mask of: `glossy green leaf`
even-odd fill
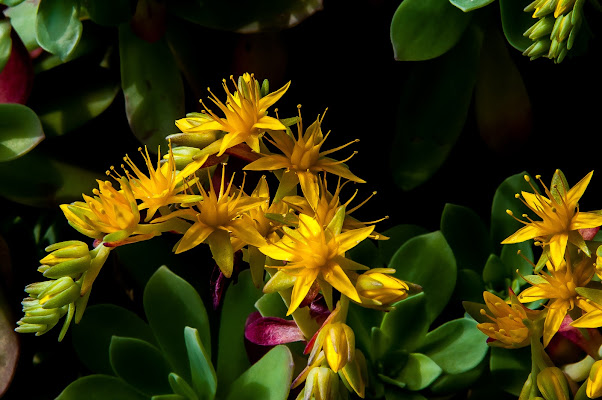
[[[445,307],[454,289],[457,275],[455,259],[452,251],[441,232],[437,231],[415,237],[406,242],[395,254],[391,260],[390,267],[397,269],[395,276],[399,278],[422,286],[426,297],[426,311],[429,323],[433,321]]]
[[[182,378],[174,373],[170,373],[168,377],[169,382],[172,389],[174,393],[183,397],[188,400],[198,400],[198,397],[193,388]]]
[[[512,277],[514,279],[519,279],[521,285],[525,283],[516,272],[517,268],[522,276],[533,274],[533,266],[529,261],[533,262],[533,240],[529,240],[527,241],[515,244],[508,244],[502,245],[502,251],[500,257],[506,268],[506,273],[508,277]],[[517,253],[520,249],[520,254]]]
[[[395,182],[404,190],[411,190],[430,178],[445,161],[463,128],[470,106],[477,70],[481,36],[477,30],[470,28],[456,47],[446,54],[434,60],[414,65],[403,88],[397,119],[396,132],[390,157],[390,162]],[[448,7],[454,8],[455,12],[462,13],[447,2]]]
[[[90,120],[98,116],[110,106],[119,90],[119,85],[108,70],[101,68],[95,68],[89,72],[94,75],[94,79],[75,77],[67,82],[60,80],[56,81],[55,88],[47,87],[55,96],[38,105],[36,109],[47,135],[62,135],[80,127]]]
[[[113,370],[111,365],[109,348],[112,336],[119,336],[140,339],[154,344],[154,338],[149,326],[139,316],[124,308],[107,304],[91,306],[87,308],[81,322],[72,327],[72,333],[73,345],[81,361],[94,373],[113,374]]]
[[[137,138],[152,149],[156,149],[160,145],[165,145],[165,136],[178,131],[173,122],[185,115],[184,104],[184,92],[182,80],[175,61],[164,38],[154,43],[147,42],[137,37],[131,30],[127,23],[119,27],[119,43],[121,70],[121,83],[126,103],[126,112],[130,126]]]
[[[79,400],[83,399],[90,400],[148,400],[148,397],[141,394],[122,380],[114,376],[100,375],[92,375],[80,378],[73,382],[60,393],[56,400]]]
[[[12,47],[11,30],[12,32],[11,26],[9,20],[0,20],[0,72],[3,70],[10,56]]]
[[[429,388],[434,394],[441,395],[450,395],[467,389],[473,386],[479,379],[483,373],[486,362],[481,362],[478,366],[468,371],[458,374],[442,374],[436,381],[431,384]]]
[[[406,224],[401,224],[389,229],[382,234],[390,238],[384,241],[378,241],[378,249],[379,247],[381,261],[388,266],[392,257],[395,253],[405,242],[414,237],[429,232],[424,228],[416,225]]]
[[[442,369],[432,360],[423,354],[417,353],[410,354],[406,365],[397,378],[397,380],[406,383],[406,388],[412,391],[416,391],[421,390],[427,387],[442,374]]]
[[[274,317],[285,318],[287,310],[287,308],[278,292],[263,294],[255,303],[255,308],[260,312],[263,317]]]
[[[427,299],[424,292],[397,303],[393,309],[385,314],[382,320],[381,329],[391,340],[391,344],[392,348],[405,350],[410,352],[416,349],[423,341],[428,330],[430,322],[426,310]]]
[[[147,395],[162,394],[171,392],[168,380],[168,376],[170,371],[165,359],[158,349],[146,341],[134,338],[127,337],[113,336],[111,340],[109,351],[111,364],[115,373],[126,382]]]
[[[271,400],[283,400],[287,399],[292,378],[294,363],[289,349],[281,344],[270,351],[231,384],[226,400],[252,400],[256,399]]]
[[[464,13],[455,7],[447,0],[404,0],[394,14],[391,25],[391,39],[393,46],[395,59],[401,61],[419,61],[433,59],[447,52],[459,42],[470,21],[471,15]]]
[[[510,209],[519,218],[523,213],[527,213],[528,209],[520,200],[515,198],[515,194],[525,191],[532,192],[531,188],[524,178],[526,171],[518,174],[510,176],[502,182],[496,191],[492,203],[491,226],[491,235],[494,246],[499,249],[502,241],[522,227],[524,225],[517,221],[507,214],[506,210]]]
[[[190,363],[190,369],[192,377],[192,381],[195,391],[201,399],[214,400],[217,389],[217,379],[215,371],[211,362],[210,356],[204,348],[197,330],[189,327],[185,327],[184,332],[185,340],[188,356]]]
[[[11,315],[9,306],[0,287],[0,375],[0,399],[9,386],[13,378],[17,365],[20,347],[16,332],[14,331],[15,323]],[[6,247],[3,251],[9,251]]]
[[[462,301],[482,301],[482,294],[485,289],[485,287],[480,273],[470,269],[459,269],[458,272],[456,285],[453,296],[450,301],[451,304],[457,304]]]
[[[518,397],[521,390],[530,372],[531,366],[531,352],[529,346],[519,349],[508,349],[497,347],[492,347],[491,350],[490,362],[489,362],[491,374],[502,389]]]
[[[76,47],[80,39],[82,32],[82,24],[79,18],[79,5],[77,0],[45,0],[40,2],[37,13],[36,24],[36,38],[38,43],[44,50],[57,55],[64,61]]]
[[[354,261],[372,268],[382,267],[379,263],[379,253],[378,249],[372,240],[364,240],[356,246],[349,251],[348,257]]]
[[[371,345],[371,328],[380,326],[384,313],[378,310],[363,307],[351,302],[350,301],[347,319],[346,323],[353,329],[355,337],[356,347],[360,349],[369,357],[374,356],[370,353]]]
[[[129,21],[133,15],[134,10],[132,4],[129,0],[84,0],[85,7],[92,21],[103,26],[115,26]]]
[[[445,237],[454,254],[458,268],[467,268],[477,271],[481,271],[488,257],[492,250],[487,228],[478,215],[469,208],[448,203],[446,204],[441,217],[441,231]]]
[[[528,4],[519,0],[499,0],[501,16],[503,31],[508,42],[515,48],[521,52],[524,52],[532,43],[530,38],[523,36],[523,33],[534,24],[538,20],[532,18],[531,14],[523,11],[524,7]]]
[[[238,377],[250,366],[244,344],[244,328],[247,317],[255,310],[254,303],[263,295],[253,284],[249,269],[239,274],[238,283],[231,285],[227,290],[223,305],[219,330],[217,373],[219,385],[218,389],[222,395]]]
[[[170,365],[172,371],[188,381],[191,379],[188,356],[183,332],[184,327],[188,326],[197,329],[205,349],[210,354],[211,345],[209,321],[205,307],[197,291],[186,281],[173,273],[167,267],[162,266],[152,275],[145,288],[143,298],[144,309],[150,325],[163,353]]]
[[[475,89],[475,114],[480,135],[491,149],[501,152],[523,146],[532,129],[532,120],[530,100],[521,75],[516,65],[510,56],[506,42],[496,26],[491,26],[487,31],[481,53],[479,73]]]
[[[0,162],[12,160],[21,156],[28,152],[43,140],[45,136],[38,116],[29,107],[19,104],[0,104]]]
[[[510,275],[508,269],[499,257],[494,254],[491,254],[488,259],[483,270],[482,276],[485,283],[493,285],[497,290],[504,289],[504,285],[506,285],[506,279],[510,279]]]
[[[591,300],[595,303],[600,304],[602,304],[602,290],[595,289],[593,288],[583,287],[579,287],[575,289],[579,295]]]
[[[483,359],[487,353],[488,347],[486,340],[486,336],[476,327],[477,322],[471,319],[461,318],[446,323],[434,330],[428,333],[424,342],[418,350],[428,356],[440,366],[446,374],[460,374],[475,368]]]
[[[18,5],[24,1],[25,0],[0,0],[0,4],[6,5],[8,7],[13,7]]]
[[[486,6],[495,0],[450,0],[451,5],[452,4],[464,12],[469,12]]]
[[[24,1],[19,4],[4,11],[5,15],[10,18],[10,23],[19,36],[28,51],[31,51],[39,47],[36,38],[36,25],[37,11],[39,2],[35,1]]]

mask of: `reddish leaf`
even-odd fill
[[[251,342],[259,345],[268,346],[283,344],[305,340],[305,337],[297,325],[293,320],[287,320],[275,317],[263,317],[257,318],[253,314],[251,321],[245,328],[245,338]]]
[[[30,94],[33,82],[33,68],[30,56],[18,35],[14,31],[11,33],[12,45],[11,54],[6,65],[0,74],[0,103],[16,103],[25,104]]]

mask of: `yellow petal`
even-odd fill
[[[575,230],[589,228],[597,227],[602,225],[602,215],[597,214],[588,212],[579,212],[573,219],[569,230]]]
[[[361,303],[361,301],[354,286],[353,286],[348,277],[343,270],[339,265],[333,262],[330,266],[327,271],[322,271],[322,275],[323,279],[329,283],[340,292],[356,302]]]
[[[556,269],[560,266],[564,259],[564,255],[566,247],[568,240],[568,233],[561,233],[553,236],[552,237],[549,242],[550,254],[550,258],[552,263]]]
[[[506,244],[519,243],[527,240],[546,235],[548,232],[544,230],[533,225],[526,225],[507,238],[502,241],[501,244]]]
[[[366,181],[358,177],[351,172],[348,167],[342,164],[333,164],[334,160],[326,157],[317,160],[319,161],[315,165],[325,171],[355,182],[360,183],[365,183]]]
[[[290,261],[294,260],[294,254],[292,254],[288,248],[284,248],[277,244],[271,244],[259,247],[259,251],[269,257],[275,260]]]
[[[271,155],[265,156],[254,161],[247,165],[243,168],[244,170],[265,171],[269,171],[273,170],[291,168],[290,162],[288,159],[280,155],[276,155]]]
[[[317,206],[319,199],[319,187],[317,177],[314,173],[302,171],[298,171],[297,173],[302,191],[304,195],[311,207],[315,210]]]
[[[269,94],[261,98],[258,103],[258,108],[261,110],[265,110],[279,100],[289,88],[291,82],[290,81],[281,88],[276,91]]]
[[[258,120],[258,122],[253,125],[253,127],[258,129],[265,130],[284,130],[287,128],[277,119],[272,117],[266,116],[264,116]]]
[[[178,254],[182,252],[186,251],[196,246],[204,241],[215,229],[204,224],[200,222],[197,222],[188,229],[179,242],[176,249],[175,253]]]
[[[602,310],[596,309],[585,314],[579,318],[573,321],[570,325],[577,328],[597,328],[602,326]]]
[[[209,246],[213,257],[221,271],[228,279],[232,276],[234,257],[234,251],[231,242],[229,233],[220,229],[215,230],[207,237],[206,241]]]
[[[342,254],[349,250],[357,245],[371,234],[374,229],[374,225],[362,228],[348,231],[344,232],[337,236],[337,240],[339,244],[338,254]]]
[[[593,170],[590,172],[575,185],[569,190],[566,196],[566,200],[567,204],[570,208],[574,208],[577,204],[579,200],[582,196],[590,181],[592,177],[594,171]]]
[[[506,317],[510,314],[514,314],[514,313],[510,306],[507,305],[502,299],[487,291],[484,291],[483,296],[486,304],[491,313],[496,317],[500,318],[501,317]]]
[[[219,151],[217,155],[218,157],[222,155],[228,149],[245,141],[247,135],[241,132],[232,132],[227,134],[222,138],[222,142]]]
[[[544,325],[544,329],[543,342],[544,348],[547,346],[551,339],[560,327],[565,317],[569,307],[569,302],[560,300],[555,300],[553,303],[553,308],[551,305],[548,309],[548,313]]]
[[[518,300],[523,303],[531,302],[542,299],[548,298],[549,294],[546,290],[538,286],[533,286],[528,288],[521,292],[518,296]]]
[[[298,276],[297,277],[291,296],[291,302],[287,312],[287,316],[291,314],[296,310],[307,294],[318,274],[319,270],[318,267],[314,269],[305,269],[303,274]]]
[[[241,219],[233,221],[227,226],[237,238],[241,239],[244,242],[253,246],[260,247],[266,245],[266,241],[264,237],[257,231],[251,221]]]

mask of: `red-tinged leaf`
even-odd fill
[[[137,4],[135,13],[131,21],[131,29],[140,38],[150,43],[153,43],[159,40],[165,34],[167,26],[166,23],[166,6],[164,2],[155,0],[140,0]]]
[[[6,303],[0,288],[0,397],[2,397],[12,381],[16,368],[19,355],[19,343],[17,335],[14,331],[15,324],[9,314],[9,308]]]
[[[4,68],[0,73],[0,103],[16,103],[25,104],[31,91],[34,73],[30,56],[18,35],[14,31],[11,33],[12,45],[11,54]]]
[[[594,227],[596,228],[591,228],[579,229],[579,232],[582,236],[584,240],[593,240],[600,228],[601,227]]]
[[[315,319],[318,324],[321,326],[331,313],[327,306],[323,296],[320,296],[313,301],[309,306],[309,310],[311,318]]]
[[[245,338],[253,343],[265,346],[270,346],[306,340],[298,325],[292,320],[287,320],[275,317],[261,317],[252,320],[245,328]]]

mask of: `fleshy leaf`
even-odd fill
[[[305,340],[305,337],[298,327],[295,321],[272,317],[260,317],[249,324],[245,329],[245,335],[246,339],[256,344],[267,346],[282,344]]]
[[[226,400],[252,400],[256,399],[273,400],[284,400],[288,397],[294,365],[291,353],[286,346],[280,345],[270,351],[232,383]]]
[[[531,356],[530,347],[518,349],[507,349],[499,347],[491,347],[490,370],[494,378],[505,391],[518,397],[522,388],[530,372]]]
[[[113,336],[111,342],[109,350],[111,364],[116,374],[126,382],[147,395],[169,393],[170,387],[167,379],[170,371],[165,359],[159,350],[146,341],[134,338]]]
[[[183,327],[189,326],[198,330],[205,349],[210,353],[211,345],[209,321],[205,307],[197,291],[186,281],[173,273],[166,267],[162,265],[153,275],[148,282],[144,291],[143,302],[146,315],[150,325],[163,353],[174,372],[189,381],[191,377],[190,373],[188,356],[183,333]]]
[[[531,14],[523,11],[526,3],[520,0],[499,0],[502,24],[503,30],[507,40],[512,46],[521,52],[525,51],[527,47],[533,43],[530,38],[523,36],[523,33],[537,21],[531,17]]]
[[[406,224],[401,224],[389,229],[382,233],[390,239],[383,241],[378,241],[378,245],[381,260],[385,265],[389,265],[391,259],[395,253],[405,242],[414,237],[429,232],[424,228],[416,225]]]
[[[3,70],[10,57],[12,45],[11,33],[12,29],[9,21],[5,19],[6,20],[0,20],[0,72]]]
[[[391,340],[391,346],[395,349],[405,350],[410,352],[416,349],[423,341],[429,327],[430,322],[426,310],[426,305],[427,301],[425,293],[421,293],[410,297],[397,303],[393,309],[384,315],[381,325],[381,329]]]
[[[408,390],[415,391],[421,390],[427,387],[442,374],[442,369],[432,360],[424,354],[417,353],[413,353],[409,355],[407,363],[396,380],[406,383],[406,387]]]
[[[496,254],[491,254],[488,259],[483,269],[482,277],[484,282],[491,285],[497,290],[506,290],[506,278],[510,277],[508,273],[509,272],[506,266]]]
[[[486,6],[495,0],[450,0],[451,5],[452,4],[464,12],[469,12]]]
[[[39,0],[33,1],[24,1],[3,11],[5,15],[10,18],[10,22],[14,31],[16,31],[19,37],[23,42],[27,50],[26,53],[40,47],[36,39],[36,26],[35,22],[39,3]]]
[[[524,225],[514,219],[505,212],[509,208],[514,214],[519,216],[530,211],[519,200],[515,198],[515,194],[519,193],[522,191],[532,192],[531,188],[524,178],[526,171],[518,174],[510,176],[502,182],[496,191],[493,199],[491,219],[491,235],[494,246],[498,249],[501,247],[500,243]]]
[[[284,318],[287,312],[287,308],[278,292],[264,294],[258,299],[255,304],[255,308],[260,312],[263,317],[273,317]]]
[[[58,55],[62,61],[66,59],[76,47],[80,39],[82,32],[82,24],[79,18],[79,3],[75,0],[45,0],[40,2],[38,9],[36,21],[36,38],[41,47],[50,53]]]
[[[116,26],[122,23],[128,22],[133,15],[133,11],[132,3],[127,0],[88,0],[86,3],[86,9],[92,21],[103,26]]]
[[[200,398],[208,400],[214,400],[217,388],[217,377],[210,358],[201,341],[197,330],[189,327],[185,327],[184,332],[186,346],[189,360],[193,386]]]
[[[117,400],[148,400],[148,397],[143,395],[122,380],[114,376],[102,375],[91,375],[80,378],[73,382],[60,393],[56,400],[79,400],[83,399],[90,400],[104,400],[108,399]]]
[[[40,143],[45,138],[40,121],[35,113],[29,108],[20,104],[0,104],[0,161],[9,161],[19,157],[28,152]]]

